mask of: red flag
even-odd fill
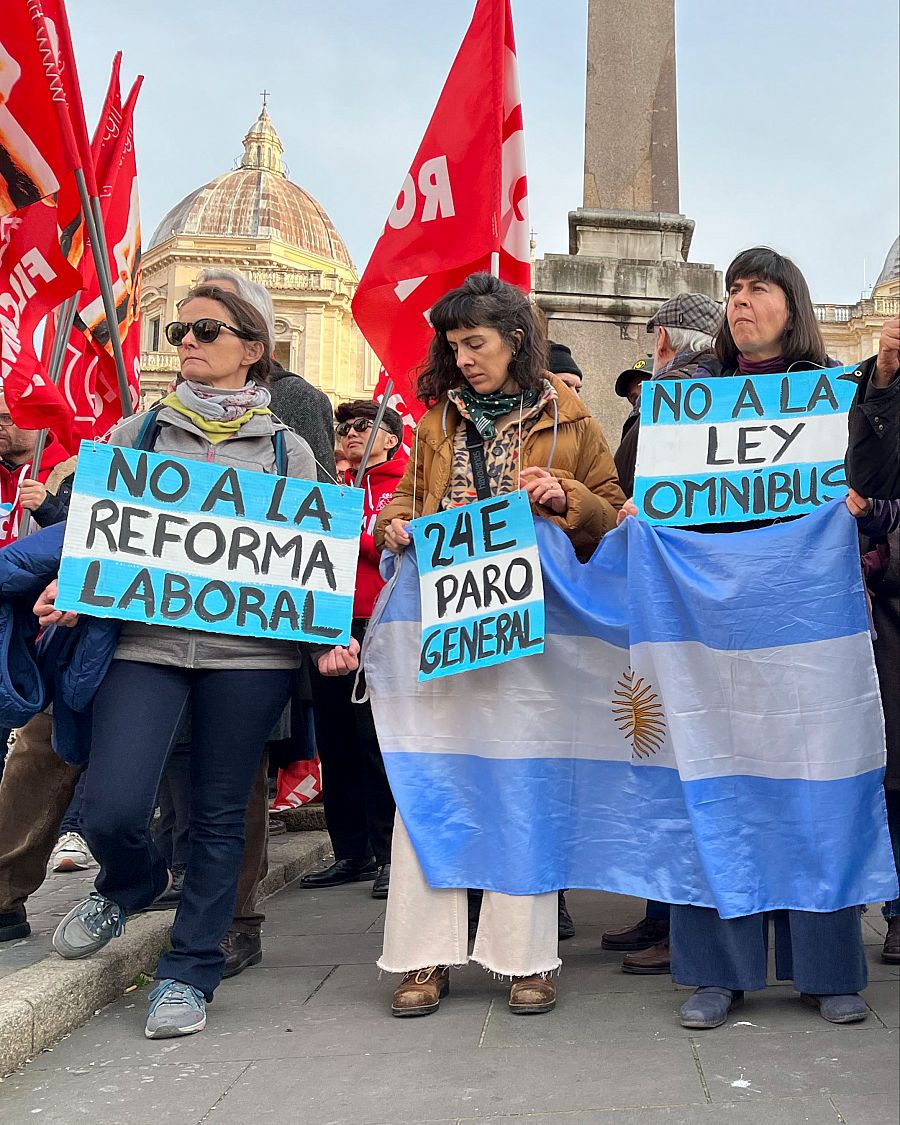
[[[139,404],[140,348],[139,304],[141,247],[137,177],[133,131],[133,112],[143,78],[139,76],[122,107],[119,96],[117,56],[104,110],[93,139],[101,208],[107,237],[119,332],[134,407]],[[84,286],[74,327],[65,352],[60,386],[80,422],[89,426],[92,436],[103,436],[122,416],[116,371],[105,314],[92,255],[84,255],[81,262]]]
[[[67,172],[79,165],[78,154],[67,112],[66,100],[51,36],[36,0],[4,0],[0,34],[0,217],[22,209],[57,191]]]
[[[530,260],[523,130],[514,35],[509,0],[477,0],[473,17],[418,150],[355,294],[352,311],[362,332],[395,382],[397,393],[407,412],[420,416],[424,408],[415,398],[416,369],[423,363],[432,334],[427,311],[439,297],[474,272],[487,271],[530,291]]]
[[[74,452],[79,438],[72,409],[57,389],[48,381],[43,365],[36,357],[35,333],[48,312],[77,292],[81,285],[80,273],[72,268],[60,248],[55,200],[49,198],[12,215],[0,218],[0,382],[10,413],[18,425],[30,429],[50,428],[67,450]]]

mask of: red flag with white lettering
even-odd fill
[[[140,347],[139,312],[141,241],[132,115],[143,78],[138,76],[123,107],[119,96],[117,55],[107,99],[92,143],[102,215],[107,236],[119,334],[135,408],[139,401]],[[81,266],[85,286],[64,358],[60,386],[80,421],[88,425],[93,436],[104,436],[122,416],[114,358],[92,254],[83,256]]]
[[[418,150],[354,296],[353,313],[361,331],[393,379],[403,412],[420,416],[424,408],[415,398],[416,371],[424,361],[432,334],[427,313],[437,299],[474,272],[492,272],[528,291],[531,285],[527,198],[521,104],[510,0],[477,0],[473,17]]]
[[[55,199],[50,197],[22,210],[0,218],[0,386],[10,413],[18,425],[30,429],[50,428],[67,451],[74,452],[81,436],[89,436],[89,431],[79,430],[71,407],[59,390],[48,381],[44,367],[36,356],[35,333],[49,311],[81,289],[81,275],[70,264],[60,248]]]
[[[4,0],[0,24],[0,217],[22,209],[56,192],[68,172],[80,164],[79,154],[69,118],[65,92],[54,47],[54,38],[44,19],[38,0]]]

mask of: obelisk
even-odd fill
[[[678,169],[674,0],[589,0],[588,23],[583,206],[569,214],[569,255],[549,254],[535,264],[535,290],[538,302],[550,318],[550,338],[568,344],[585,373],[583,396],[600,421],[613,448],[627,406],[612,391],[616,374],[647,353],[652,337],[645,332],[646,321],[662,301],[680,292],[700,292],[721,300],[722,278],[712,265],[687,262],[694,222],[680,213]]]

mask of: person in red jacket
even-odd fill
[[[373,879],[372,897],[386,899],[389,887],[391,843],[395,806],[385,772],[370,705],[351,702],[355,676],[324,677],[313,669],[313,704],[317,747],[323,766],[323,791],[325,818],[336,859],[329,867],[301,878],[300,885],[313,890]],[[401,451],[403,426],[400,415],[388,408],[376,434],[366,469],[360,476],[359,468],[379,406],[368,399],[339,405],[335,413],[339,457],[350,463],[343,481],[363,489],[364,511],[354,599],[352,633],[361,642],[376,600],[384,584],[379,575],[380,552],[376,549],[373,535],[377,517],[390,500],[408,459]]]
[[[49,498],[44,483],[54,467],[67,459],[69,455],[53,437],[49,434],[41,459],[37,479],[32,479],[31,466],[39,431],[19,428],[14,422],[9,413],[4,396],[0,392],[0,548],[17,539],[23,507],[38,513]]]

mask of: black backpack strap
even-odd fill
[[[147,412],[135,443],[134,448],[146,451],[153,451],[160,431],[160,424],[158,420],[158,414],[162,408],[162,404],[157,404]]]
[[[272,438],[275,462],[275,473],[280,476],[288,476],[288,463],[284,430],[279,429],[274,432]]]
[[[469,454],[475,488],[478,499],[483,500],[492,496],[492,492],[484,452],[484,439],[473,422],[466,419],[466,447]]]

